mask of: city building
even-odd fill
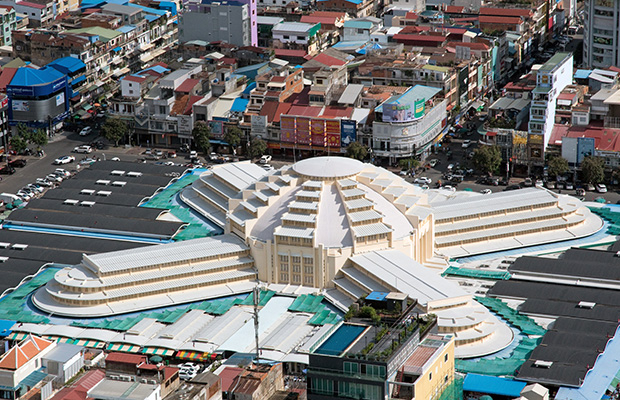
[[[252,26],[250,16],[250,5],[237,1],[213,1],[209,2],[189,1],[184,5],[185,9],[179,18],[179,40],[181,44],[194,40],[202,40],[208,42],[222,41],[239,46],[248,46],[254,44],[251,39],[257,35],[251,31],[256,31],[256,26]]]
[[[609,0],[586,0],[584,3],[584,24],[583,47],[583,62],[586,67],[605,68],[612,66],[620,66],[620,43],[618,38],[618,34],[620,25],[620,5],[617,1]]]
[[[6,89],[9,100],[9,123],[15,130],[17,124],[22,123],[30,127],[43,129],[50,132],[69,115],[69,103],[73,93],[68,76],[49,66],[39,69],[24,67],[18,69]]]
[[[16,29],[16,11],[14,7],[5,5],[0,7],[0,28],[2,32],[0,36],[0,49],[10,47],[12,48],[12,31]]]
[[[313,55],[322,49],[322,45],[319,40],[321,24],[310,24],[298,22],[283,22],[273,26],[272,31],[273,46],[276,48],[295,49],[303,49],[308,54]]]
[[[569,53],[557,53],[536,71],[536,87],[532,92],[532,100],[530,110],[530,115],[528,133],[530,167],[542,167],[544,164],[544,152],[549,143],[555,119],[555,114],[557,99],[563,89],[567,86],[572,84],[573,74],[573,55]]]
[[[308,400],[321,400],[345,398],[358,398],[379,399],[383,398],[420,400],[437,399],[453,381],[454,369],[454,337],[450,335],[443,336],[433,335],[420,336],[420,329],[416,322],[407,321],[403,318],[389,327],[389,333],[377,338],[378,328],[357,324],[344,324],[318,344],[316,348],[310,355],[310,362],[308,368]],[[343,342],[344,346],[336,342],[338,335],[343,335],[348,334]],[[415,321],[415,316],[406,314],[403,315]]]
[[[399,159],[406,158],[429,153],[433,144],[438,140],[447,123],[447,101],[438,95],[442,89],[421,85],[416,85],[403,94],[393,96],[382,104],[375,108],[375,120],[373,124],[373,142],[372,147],[375,157],[380,157],[389,160],[390,165]]]

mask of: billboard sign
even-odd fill
[[[281,134],[281,142],[295,142],[295,127],[296,125],[294,116],[287,116],[283,115],[280,122]]]
[[[208,124],[211,130],[211,133],[214,138],[222,138],[223,136],[223,122],[221,121],[209,121]]]
[[[595,155],[595,139],[590,137],[581,137],[577,139],[577,165],[580,165],[586,156],[591,156]]]
[[[356,121],[348,120],[341,120],[341,146],[344,147],[348,146],[351,142],[356,141],[356,130],[357,126]]]
[[[407,122],[416,120],[424,116],[425,106],[425,99],[418,99],[412,104],[406,104],[392,103],[383,105],[383,122],[393,122],[397,123],[402,122]]]
[[[267,136],[267,116],[255,115],[251,115],[251,135]]]

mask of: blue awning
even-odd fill
[[[504,396],[512,398],[520,397],[522,389],[528,384],[526,382],[518,381],[505,378],[474,374],[469,373],[465,378],[463,384],[463,392],[475,392],[479,393]]]
[[[587,79],[592,72],[591,70],[578,69],[575,73],[574,76],[575,79]]]
[[[231,107],[231,111],[234,112],[245,112],[248,105],[249,101],[248,99],[238,98],[236,98],[233,103]]]
[[[366,300],[377,301],[381,301],[385,300],[388,294],[387,292],[372,291],[366,298]]]
[[[75,85],[86,80],[86,77],[83,75],[82,75],[75,78],[71,81],[72,86],[73,85]]]
[[[10,320],[2,320],[4,319],[0,320],[0,337],[6,337],[12,333],[11,328],[15,325],[16,321]]]
[[[211,139],[209,142],[212,144],[227,145],[228,145],[228,143],[222,140]]]
[[[111,50],[114,52],[119,52],[123,49],[120,47],[115,47],[115,48]]]

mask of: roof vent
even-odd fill
[[[12,249],[17,250],[24,250],[29,246],[26,244],[13,244],[11,247]]]
[[[93,195],[95,192],[95,190],[89,189],[82,189],[80,193],[80,194],[89,195]]]
[[[81,206],[90,207],[94,206],[95,204],[95,202],[91,201],[82,201],[80,204]]]
[[[127,172],[120,170],[114,170],[110,172],[111,175],[120,176],[126,175],[124,174]]]
[[[110,191],[106,191],[100,190],[102,191],[98,191],[97,194],[99,196],[103,196],[107,197],[111,195],[113,193]]]
[[[112,182],[109,180],[98,180],[97,179],[96,184],[103,185],[108,185]]]
[[[131,171],[126,174],[126,175],[130,177],[138,177],[142,176],[142,173],[140,172]]]
[[[4,248],[5,249],[9,247],[10,245],[10,243],[6,242],[0,242],[0,248]]]
[[[9,260],[9,257],[3,256],[1,256],[0,259],[0,263],[3,263]]]
[[[616,251],[615,257],[620,257],[620,251],[618,251],[617,253]]]
[[[553,362],[551,361],[547,361],[537,360],[534,362],[534,366],[538,368],[545,368],[549,369],[553,364]]]
[[[591,302],[581,301],[578,303],[578,307],[581,308],[589,309],[593,309],[596,304],[597,303]]]
[[[66,199],[63,203],[63,204],[72,205],[77,205],[79,202],[79,200],[70,199]]]
[[[116,186],[123,187],[128,183],[124,181],[115,181],[111,183],[113,184],[111,185]]]

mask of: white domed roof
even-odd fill
[[[357,174],[363,170],[364,164],[357,160],[351,158],[341,157],[328,156],[324,157],[317,157],[305,159],[294,164],[292,168],[295,172],[307,178],[324,179],[339,179],[349,177]]]

